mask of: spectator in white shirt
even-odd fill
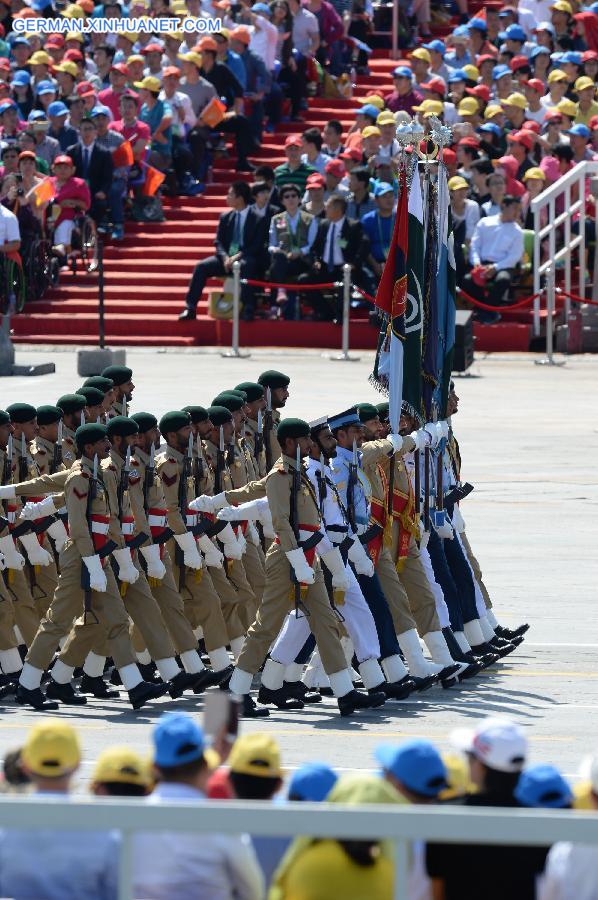
[[[58,827],[54,829],[5,829],[0,832],[0,896],[23,900],[82,900],[116,900],[118,861],[120,842],[118,832],[66,831]],[[68,812],[63,807],[68,801],[71,781],[80,764],[80,748],[78,738],[72,726],[56,719],[49,719],[31,728],[21,754],[22,765],[32,784],[37,800],[59,800],[62,806],[56,808],[56,821],[68,821]]]
[[[506,182],[504,176],[496,172],[488,178],[488,188],[490,195],[490,199],[481,204],[481,216],[494,216],[500,214],[501,204],[506,192]]]
[[[265,894],[263,878],[248,835],[221,835],[208,832],[200,836],[175,832],[154,832],[135,835],[133,847],[134,896],[152,900],[261,900]],[[153,733],[154,764],[160,781],[147,803],[178,802],[198,804],[205,800],[209,769],[205,754],[207,749],[201,728],[189,715],[168,712],[161,717]],[[210,814],[198,809],[198,816]]]
[[[16,215],[0,203],[0,253],[5,254],[19,250],[21,242],[19,225]]]
[[[264,62],[268,71],[272,72],[275,66],[279,35],[278,30],[270,20],[271,11],[267,3],[258,2],[253,4],[250,14],[253,27],[249,48],[259,56]]]
[[[301,161],[306,164],[311,165],[320,175],[324,174],[326,164],[330,161],[331,157],[322,151],[323,139],[319,129],[315,128],[308,128],[302,135],[302,146],[304,151],[301,157]]]
[[[304,56],[309,57],[314,56],[320,44],[320,36],[319,25],[317,17],[303,6],[299,0],[288,0],[289,9],[293,18],[292,33],[292,40],[294,48]]]

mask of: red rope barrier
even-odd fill
[[[581,297],[575,294],[569,293],[558,287],[554,289],[558,293],[576,302],[591,305],[598,306],[598,302],[593,300]]]
[[[334,282],[318,284],[304,283],[289,284],[268,282],[252,279],[241,279],[242,283],[252,286],[282,289],[297,291],[310,291],[328,289],[342,287],[342,283],[339,282],[333,283]]]
[[[354,285],[353,287],[357,292],[363,296],[363,298],[375,305],[376,303],[376,299],[360,288],[358,286]]]
[[[493,312],[504,312],[502,311],[521,308],[533,302],[538,297],[542,296],[543,290],[533,295],[526,297],[521,300],[514,303],[498,306],[493,306],[482,302],[472,297],[461,288],[457,288],[457,289],[464,299],[478,307]]]

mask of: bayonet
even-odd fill
[[[266,387],[266,411],[264,427],[264,437],[266,456],[266,465],[269,472],[273,464],[272,456],[271,435],[273,424],[271,391],[270,387]]]

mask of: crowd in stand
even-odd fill
[[[452,751],[441,755],[432,742],[419,738],[375,748],[371,773],[340,774],[324,762],[309,762],[294,770],[285,772],[277,743],[268,733],[254,732],[234,738],[223,727],[211,744],[194,718],[183,713],[165,713],[153,729],[152,752],[147,758],[128,746],[111,746],[98,756],[89,784],[76,783],[82,752],[76,730],[60,720],[46,720],[29,730],[23,747],[5,754],[3,791],[65,802],[73,792],[88,791],[100,804],[104,798],[145,798],[146,804],[197,803],[213,800],[259,801],[279,807],[292,803],[421,805],[590,810],[598,808],[598,759],[591,761],[585,779],[572,787],[554,765],[529,765],[528,741],[521,728],[504,718],[483,719],[473,729],[460,729],[451,734]],[[188,834],[177,832],[136,833],[133,838],[133,896],[154,900],[175,897],[179,900],[263,900],[324,900],[337,895],[349,900],[390,900],[393,894],[394,862],[391,848],[377,839],[345,840],[284,836],[277,824],[272,837],[212,833]],[[409,900],[478,900],[481,887],[487,900],[509,897],[533,900],[592,900],[598,890],[598,849],[564,842],[549,847],[493,846],[415,842],[411,848],[407,878]],[[121,836],[117,828],[109,832],[20,831],[5,825],[0,832],[0,887],[2,895],[17,898],[111,900],[116,897]]]

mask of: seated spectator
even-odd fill
[[[376,202],[370,193],[370,174],[368,169],[364,167],[355,167],[349,174],[349,182],[350,194],[348,199],[347,214],[349,218],[353,219],[360,220],[369,212],[376,210]]]
[[[60,152],[64,153],[68,147],[75,143],[78,139],[78,134],[75,128],[66,125],[66,121],[69,114],[69,110],[65,103],[61,101],[55,101],[49,105],[47,112],[50,123],[48,131],[48,136],[58,141]]]
[[[82,179],[88,184],[91,197],[90,213],[96,222],[102,221],[106,216],[114,169],[111,152],[101,147],[97,140],[97,126],[95,118],[88,118],[81,123],[80,132],[80,142],[69,147],[66,156],[71,158],[77,179]]]
[[[388,111],[384,111],[378,116],[376,124],[380,131],[380,143],[377,152],[378,158],[388,160],[393,159],[399,155],[400,147],[395,137],[396,131],[396,121],[393,114]]]
[[[10,174],[15,174],[18,172],[19,146],[15,143],[5,145],[1,151],[2,166],[0,169],[0,178]]]
[[[302,208],[315,217],[319,219],[324,217],[325,213],[325,188],[326,184],[324,176],[314,173],[308,177],[306,185],[307,190],[306,193],[308,199],[303,201]]]
[[[480,209],[475,200],[468,199],[469,186],[466,180],[459,175],[450,179],[448,183],[450,194],[451,211],[454,230],[454,247],[457,277],[457,283],[460,283],[467,269],[467,252],[477,223],[480,217]]]
[[[529,168],[523,178],[524,184],[526,188],[526,192],[521,199],[521,208],[522,224],[524,229],[534,230],[535,226],[533,213],[531,207],[532,200],[540,195],[545,188],[546,176],[542,169],[535,167]],[[545,207],[541,212],[541,227],[547,224],[547,210]]]
[[[178,832],[154,832],[135,835],[133,859],[134,896],[154,900],[191,900],[199,895],[215,900],[224,900],[233,896],[242,900],[261,900],[264,892],[263,878],[248,836],[221,835],[207,832],[198,840],[197,835]],[[146,802],[154,805],[166,802],[199,803],[205,800],[209,771],[206,755],[208,751],[201,728],[187,714],[165,713],[159,720],[153,732],[154,764],[159,783]]]
[[[250,208],[258,219],[259,239],[260,254],[257,263],[257,272],[265,272],[268,268],[270,263],[270,259],[268,251],[269,241],[269,231],[272,218],[279,212],[279,208],[270,204],[270,188],[266,182],[256,182],[251,187],[251,191],[252,203]]]
[[[16,215],[2,202],[0,205],[0,252],[2,255],[11,254],[19,250],[21,245],[21,239],[18,220]],[[7,190],[4,183],[7,179],[3,179],[2,194],[4,195]],[[8,176],[8,178],[14,178],[14,176]],[[11,188],[9,183],[8,189]]]
[[[479,159],[474,162],[471,167],[472,185],[472,190],[471,197],[480,206],[490,198],[488,187],[488,178],[494,173],[494,167],[489,159]]]
[[[522,230],[518,223],[520,212],[520,199],[507,194],[502,201],[500,214],[481,218],[474,229],[469,252],[470,260],[473,270],[465,279],[466,289],[474,298],[486,299],[489,304],[496,307],[506,302],[513,276],[521,261],[524,249]],[[488,323],[499,321],[499,314],[477,309],[475,314],[479,320]]]
[[[302,140],[300,135],[290,135],[285,139],[284,148],[285,154],[287,158],[287,162],[278,166],[274,171],[276,187],[280,189],[282,185],[295,184],[301,197],[304,193],[308,176],[316,172],[314,167],[302,161],[301,156]]]
[[[334,194],[343,194],[348,195],[349,192],[348,187],[343,184],[346,172],[344,164],[341,159],[334,159],[325,164],[325,180],[326,188],[325,195],[326,199]]]
[[[19,135],[17,143],[17,149],[21,152],[27,151],[29,152],[33,152],[35,156],[37,168],[40,174],[46,175],[50,172],[50,168],[47,162],[36,154],[36,144],[35,137],[32,131],[22,131]]]
[[[378,283],[383,271],[385,262],[389,252],[394,224],[395,212],[395,197],[392,185],[388,183],[379,183],[374,190],[376,209],[365,214],[361,219],[363,231],[368,240],[368,251],[366,276],[369,272],[370,278],[366,291],[375,296]]]
[[[241,278],[255,278],[257,261],[261,255],[259,219],[250,207],[252,199],[249,185],[242,181],[234,181],[230,187],[227,196],[227,202],[231,209],[220,216],[215,242],[216,254],[197,262],[186,297],[186,307],[178,317],[182,320],[194,320],[196,316],[196,308],[208,278],[218,276],[231,276],[233,264],[238,259],[241,263]],[[248,285],[242,285],[241,292],[244,318],[253,318],[253,291]]]
[[[111,124],[113,129],[122,135],[131,145],[135,163],[139,163],[144,159],[146,149],[151,141],[151,133],[148,125],[138,119],[138,106],[137,101],[133,95],[128,93],[122,95],[120,99],[120,108],[121,118]]]
[[[491,216],[499,214],[502,200],[506,192],[506,182],[503,175],[495,173],[487,179],[488,188],[490,195],[490,199],[481,204],[481,216]]]
[[[327,122],[324,128],[323,133],[324,143],[322,147],[323,153],[332,158],[338,157],[345,149],[342,143],[343,127],[340,121],[334,119]]]
[[[318,174],[323,175],[326,164],[332,158],[322,151],[322,147],[323,143],[322,136],[317,128],[311,128],[302,133],[302,146],[304,151],[301,157],[301,162],[310,165]]]
[[[149,764],[142,756],[126,746],[113,746],[101,752],[96,761],[91,780],[90,791],[97,797],[111,796],[134,797],[146,796],[153,787]]]
[[[129,165],[121,165],[113,168],[112,178],[109,187],[107,199],[108,212],[112,226],[112,240],[118,241],[124,238],[124,201],[127,190]],[[112,155],[124,142],[124,136],[117,131],[110,128],[111,118],[110,110],[106,106],[97,105],[91,113],[91,118],[95,121],[97,132],[97,145],[102,149],[106,150]]]
[[[311,256],[311,249],[317,233],[317,220],[309,213],[300,209],[300,199],[299,188],[292,182],[281,186],[279,195],[285,211],[274,216],[271,221],[269,240],[269,252],[272,259],[267,279],[276,283],[288,284],[297,282],[298,278],[308,272]],[[296,295],[293,291],[288,296],[285,289],[279,289],[276,302],[283,307],[284,318],[292,319],[296,318]]]
[[[591,131],[585,124],[575,124],[569,129],[568,133],[570,141],[570,146],[573,154],[572,163],[577,164],[585,160],[595,160],[597,155],[588,144],[591,138]]]
[[[387,108],[394,113],[400,110],[406,111],[409,115],[413,115],[414,107],[418,105],[423,101],[423,97],[421,93],[413,88],[413,74],[410,68],[406,66],[397,66],[393,72],[393,80],[394,90],[383,98]]]
[[[32,151],[25,151],[20,154],[19,164],[20,172],[2,179],[2,203],[17,216],[22,255],[26,254],[33,241],[41,236],[43,209],[37,207],[32,192],[34,188],[42,179],[37,175],[35,157]]]
[[[302,765],[291,774],[287,790],[287,800],[295,802],[324,802],[338,780],[338,776],[332,768],[324,763],[313,762]]]
[[[53,251],[60,256],[66,256],[70,251],[74,221],[78,214],[90,210],[91,200],[90,190],[85,180],[74,175],[75,167],[72,158],[67,155],[60,155],[55,160],[53,167],[54,175],[51,179],[54,192],[54,200],[53,204],[59,208],[59,213],[54,223],[53,244]]]
[[[106,106],[110,109],[114,121],[120,117],[120,100],[124,93],[132,94],[127,84],[129,76],[129,71],[125,63],[113,63],[110,68],[109,75],[110,87],[104,89],[99,92],[97,98],[99,104]]]
[[[506,182],[506,189],[507,193],[517,197],[521,197],[525,191],[523,184],[517,178],[518,163],[514,156],[510,155],[499,157],[495,170],[498,174],[502,174]],[[569,155],[572,156],[570,148],[567,148]]]
[[[66,831],[62,829],[32,829],[22,830],[5,828],[0,833],[0,895],[15,898],[34,897],[38,900],[51,900],[58,897],[68,900],[79,900],[83,896],[92,900],[117,900],[118,859],[120,842],[117,832],[85,831]],[[71,726],[56,719],[49,719],[30,728],[21,755],[22,765],[31,781],[37,800],[46,796],[68,799],[72,780],[80,765],[81,753],[78,737]]]
[[[173,164],[177,178],[178,192],[194,196],[203,190],[204,183],[195,179],[194,171],[203,176],[206,168],[203,153],[205,149],[205,142],[202,137],[200,152],[194,154],[189,143],[189,135],[193,135],[192,141],[197,133],[193,131],[197,123],[197,118],[193,110],[190,96],[180,89],[181,70],[175,66],[169,66],[163,69],[162,76],[163,88],[159,97],[169,104],[173,114],[172,131],[172,150]]]
[[[139,90],[139,94],[142,105],[139,117],[150,129],[152,139],[148,163],[163,172],[170,166],[172,153],[172,111],[168,103],[160,99],[161,84],[158,78],[151,76],[146,76],[141,82],[135,82],[135,87]]]
[[[255,170],[255,176],[256,180],[267,184],[270,191],[269,204],[277,208],[277,211],[281,211],[282,207],[279,200],[278,191],[275,185],[275,173],[273,168],[268,165],[260,165]]]
[[[517,130],[507,135],[510,155],[516,159],[518,167],[516,177],[520,181],[522,181],[522,177],[529,168],[533,167],[535,163],[530,154],[535,142],[535,135],[531,132],[521,130]]]
[[[45,114],[35,110],[29,115],[29,128],[33,133],[35,141],[35,153],[37,157],[43,159],[50,168],[54,160],[60,151],[60,146],[58,141],[54,138],[48,136],[49,122]]]

